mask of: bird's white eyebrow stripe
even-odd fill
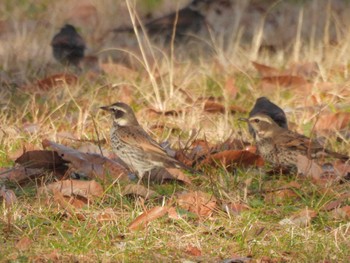
[[[126,110],[122,108],[115,105],[113,105],[110,107],[114,110],[119,110],[125,112],[126,112]]]
[[[268,123],[271,123],[271,120],[268,118],[266,118],[261,116],[258,116],[250,118],[253,120],[257,120],[255,119],[262,121],[264,121]]]

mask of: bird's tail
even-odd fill
[[[343,161],[348,161],[350,158],[350,157],[344,154],[341,154],[336,152],[330,151],[326,151],[329,156],[339,159]]]

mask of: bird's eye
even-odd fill
[[[120,110],[117,110],[117,108],[114,112],[115,118],[121,118],[124,114],[124,112]]]
[[[254,121],[255,123],[259,123],[261,121],[259,119],[255,119]]]

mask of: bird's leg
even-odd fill
[[[150,183],[151,171],[153,170],[151,170],[147,172],[148,176],[147,177],[147,191],[149,192],[150,187]],[[147,194],[148,196],[148,193]]]
[[[138,186],[141,182],[144,175],[143,171],[142,173],[138,172],[138,175],[139,179],[137,183]]]

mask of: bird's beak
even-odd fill
[[[249,119],[247,118],[239,118],[238,120],[240,121],[249,122]]]
[[[110,111],[112,110],[108,107],[110,106],[103,106],[99,108],[106,111]]]

